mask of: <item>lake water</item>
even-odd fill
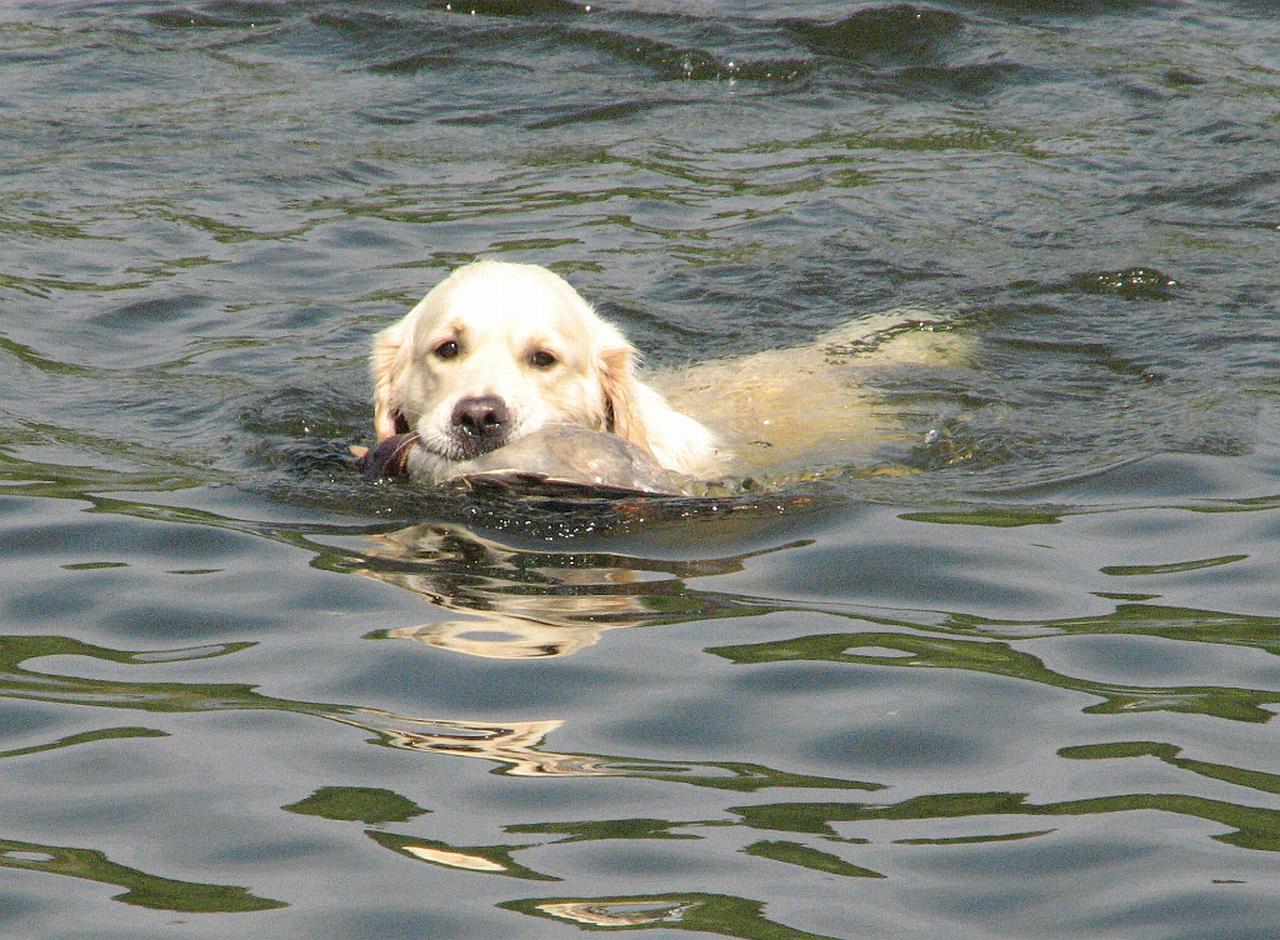
[[[1269,2],[948,2],[919,4],[528,0],[114,3],[18,1],[0,5],[0,741],[0,934],[20,938],[564,938],[595,930],[751,938],[1256,938],[1280,935],[1280,421],[1280,170],[1280,19]],[[566,276],[663,369],[801,343],[845,323],[899,308],[930,312],[970,351],[963,364],[867,370],[865,391],[899,422],[895,439],[805,481],[712,501],[586,505],[363,485],[345,453],[369,437],[368,341],[454,266],[479,256],[545,263]]]

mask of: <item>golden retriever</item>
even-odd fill
[[[938,315],[910,308],[860,316],[802,346],[768,350],[638,378],[636,352],[617,328],[607,322],[561,277],[536,265],[481,260],[458,269],[433,289],[403,319],[376,335],[372,359],[377,440],[414,430],[429,453],[445,462],[468,461],[526,437],[546,425],[565,424],[616,434],[648,453],[666,470],[707,481],[733,475],[776,487],[869,460],[885,442],[916,439],[903,423],[900,410],[871,393],[870,371],[881,367],[967,367],[972,344]]]
[[[469,460],[516,441],[548,424],[566,424],[615,433],[653,456],[666,470],[697,477],[714,476],[728,459],[714,435],[698,421],[672,408],[662,395],[636,377],[636,352],[618,329],[602,319],[564,279],[541,266],[481,260],[458,269],[430,291],[403,319],[376,335],[372,359],[377,440],[407,431],[417,431],[422,447],[448,461]]]

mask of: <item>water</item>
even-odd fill
[[[1277,464],[1280,28],[1268,3],[941,3],[925,5],[616,2],[314,3],[8,3],[0,12],[0,509],[2,618],[0,925],[12,937],[561,937],[601,929],[742,937],[1261,937],[1280,920],[1280,829]],[[453,266],[480,255],[543,263],[566,275],[663,368],[773,349],[896,307],[933,312],[970,351],[963,364],[866,369],[866,387],[899,433],[820,478],[712,501],[604,507],[419,493],[361,484],[344,455],[368,436],[367,341]]]

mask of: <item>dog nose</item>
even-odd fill
[[[496,396],[466,397],[458,401],[452,413],[452,422],[455,427],[475,439],[477,443],[500,442],[506,435],[510,420],[510,414],[504,401]]]

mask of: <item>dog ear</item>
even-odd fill
[[[600,351],[601,379],[605,398],[606,420],[612,432],[647,452],[652,453],[651,435],[641,398],[643,392],[635,373],[635,351],[619,334],[614,341]]]
[[[371,366],[374,389],[374,421],[377,440],[381,441],[409,430],[408,422],[402,410],[403,404],[401,385],[402,379],[412,359],[412,331],[405,319],[377,333],[374,339]]]
[[[696,476],[721,472],[727,460],[727,452],[722,452],[714,435],[696,420],[674,409],[658,391],[641,381],[636,374],[637,354],[621,334],[606,324],[607,330],[597,355],[605,400],[606,426],[614,433],[650,454],[664,468],[680,473]]]

